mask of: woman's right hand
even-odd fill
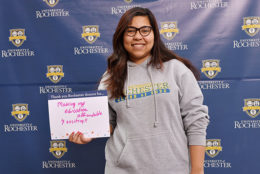
[[[92,138],[87,138],[83,136],[85,135],[80,132],[74,133],[75,132],[71,133],[69,137],[69,141],[77,144],[86,144],[92,141]]]

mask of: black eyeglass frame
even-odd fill
[[[134,27],[132,26],[128,26],[125,31],[127,35],[127,36],[132,37],[134,37],[136,34],[138,30],[140,34],[142,37],[145,37],[149,35],[153,29],[152,26],[143,26],[139,28]],[[144,28],[149,28],[150,30],[148,34],[144,35],[141,33],[141,29],[143,29]],[[131,29],[135,29],[135,31],[134,35],[128,35],[130,34],[126,31],[130,28]]]

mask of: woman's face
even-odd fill
[[[151,51],[153,47],[154,43],[154,34],[152,29],[150,33],[150,34],[146,36],[142,36],[140,33],[140,30],[136,32],[137,33],[133,36],[129,36],[127,32],[129,31],[127,29],[124,34],[123,42],[124,46],[124,47],[129,54],[129,59],[137,64],[140,64],[145,61],[145,60],[151,56]],[[135,16],[132,20],[128,26],[128,27],[132,27],[139,28],[146,26],[151,26],[148,16]],[[144,32],[146,32],[145,29]]]

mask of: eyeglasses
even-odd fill
[[[139,28],[134,27],[130,26],[125,30],[127,31],[125,31],[128,36],[133,37],[136,35],[136,34],[138,30],[142,37],[143,35],[143,37],[147,36],[151,33],[152,29],[152,27],[150,26],[143,26]]]

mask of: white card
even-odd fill
[[[48,102],[49,112],[49,117],[51,137],[52,140],[57,139],[68,139],[69,135],[73,132],[77,132],[79,131],[83,133],[85,137],[91,138],[104,137],[109,137],[110,135],[109,117],[107,91],[88,91],[86,92],[65,93],[61,94],[50,94]]]

